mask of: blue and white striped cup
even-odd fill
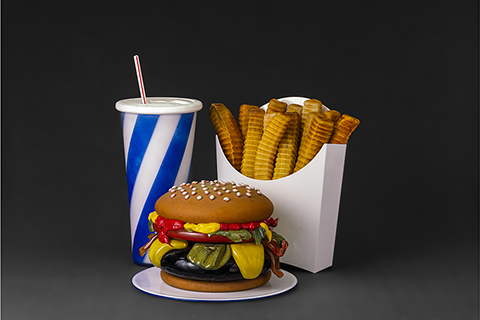
[[[155,210],[154,206],[158,198],[169,190],[171,186],[180,184],[188,181],[193,150],[197,113],[202,107],[202,103],[197,100],[184,98],[162,97],[147,98],[147,104],[143,104],[141,98],[126,99],[116,102],[116,109],[122,113],[122,120],[126,169],[128,192],[129,198],[132,252],[132,256],[135,263],[141,265],[151,265],[147,254],[142,258],[139,253],[139,249],[148,241],[148,215]]]

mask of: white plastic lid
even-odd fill
[[[187,98],[167,97],[146,97],[147,104],[143,104],[141,98],[134,98],[121,100],[116,103],[116,109],[121,112],[141,114],[181,114],[195,112],[201,110],[203,106],[201,101]]]

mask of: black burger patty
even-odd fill
[[[232,281],[244,279],[237,265],[232,257],[225,265],[218,269],[214,270],[206,270],[190,262],[187,258],[190,248],[187,248],[182,250],[173,250],[166,253],[161,260],[161,268],[163,271],[176,276],[188,279],[206,281],[216,281],[220,282],[225,281]],[[265,273],[270,269],[271,263],[270,257],[265,252],[264,254],[265,259],[261,274]]]

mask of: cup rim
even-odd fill
[[[203,108],[202,102],[198,100],[189,98],[171,97],[146,97],[147,103],[144,105],[141,98],[133,98],[117,101],[115,106],[118,111],[126,113],[145,114],[180,114],[196,112]]]

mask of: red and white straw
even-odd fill
[[[142,100],[142,103],[145,104],[147,103],[146,99],[146,95],[144,86],[142,74],[140,65],[139,56],[135,54],[134,59],[137,76],[139,87],[140,92]]]

